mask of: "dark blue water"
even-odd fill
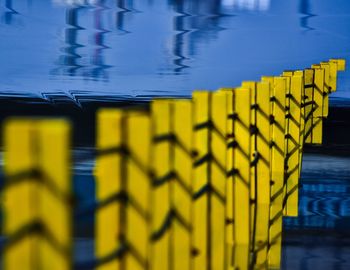
[[[350,1],[344,0],[168,0],[0,0],[0,95],[5,96],[34,96],[47,98],[63,94],[71,98],[87,95],[98,98],[108,95],[138,97],[173,95],[187,96],[195,89],[215,89],[225,86],[236,86],[243,80],[258,80],[261,75],[279,74],[285,69],[302,68],[333,57],[350,59]],[[350,98],[350,71],[340,75],[338,92],[332,98]]]

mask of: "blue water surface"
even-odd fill
[[[0,0],[0,96],[35,96],[44,97],[61,93],[73,98],[77,95],[111,96],[189,96],[194,89],[214,89],[239,85],[242,80],[258,80],[261,75],[279,75],[283,70],[303,68],[330,58],[344,58],[350,61],[350,1],[344,0],[160,0]],[[350,98],[350,70],[340,75],[338,91],[331,98],[345,100]]]

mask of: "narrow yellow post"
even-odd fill
[[[319,66],[315,65],[313,66],[314,74],[314,99],[316,106],[316,108],[313,114],[311,137],[311,142],[314,144],[321,144],[322,142],[322,132],[323,114],[324,100],[323,100],[324,78],[325,74],[324,69]]]
[[[272,269],[279,269],[281,262],[282,223],[283,211],[284,182],[285,162],[285,126],[286,118],[285,120],[286,105],[287,79],[283,77],[263,77],[262,81],[269,81],[271,86],[270,90],[272,119],[271,124],[271,163],[270,167],[271,181],[271,200],[269,232],[269,241],[268,262],[268,267]]]
[[[321,62],[320,64],[321,68],[323,68],[325,73],[324,77],[323,100],[323,117],[328,117],[329,109],[329,94],[331,93],[330,80],[330,66],[328,62]]]
[[[337,64],[337,70],[340,71],[345,71],[346,66],[346,62],[345,59],[330,59],[330,61],[338,63]]]
[[[314,77],[315,71],[312,69],[305,69],[304,72],[304,80],[305,98],[304,103],[305,109],[304,122],[305,120],[304,137],[305,143],[312,143],[312,134],[314,115],[315,110],[317,105],[314,98]]]
[[[104,109],[99,112],[97,117],[97,141],[98,157],[95,172],[97,184],[97,197],[100,206],[97,210],[96,217],[96,245],[97,269],[108,269],[141,270],[149,269],[150,231],[150,205],[151,177],[150,173],[151,125],[150,117],[146,113],[122,111],[115,109]]]
[[[70,128],[68,123],[62,120],[42,120],[12,119],[5,123],[5,165],[6,185],[4,193],[4,233],[8,238],[7,243],[4,249],[3,260],[4,269],[71,269],[72,264],[71,259],[72,238],[71,233],[71,210],[70,200],[71,192],[69,151],[70,143]]]
[[[194,106],[193,110],[194,116],[194,151],[195,157],[194,164],[193,187],[193,242],[194,252],[193,270],[204,270],[208,269],[210,252],[209,242],[208,227],[210,222],[208,210],[209,204],[209,190],[210,186],[209,182],[210,172],[210,140],[209,136],[210,132],[210,105],[210,92],[196,91],[193,94],[193,100]]]
[[[210,250],[211,261],[210,269],[223,270],[225,269],[226,254],[226,227],[225,223],[226,219],[226,186],[227,182],[226,171],[227,143],[226,144],[227,134],[227,121],[228,117],[227,110],[227,105],[228,95],[222,91],[218,91],[211,94],[211,115],[212,127],[210,133],[210,147],[212,150],[212,161],[210,165],[210,182],[211,188],[209,216],[210,215],[210,228],[209,232],[210,238]]]
[[[286,203],[285,208],[287,216],[298,216],[298,184],[299,180],[300,144],[301,113],[301,100],[303,85],[303,76],[300,74],[296,74],[291,77],[291,83],[289,95],[289,112],[287,116],[287,126],[288,124],[286,139],[287,137],[287,169],[286,184],[287,182],[286,191]]]
[[[174,134],[174,140],[175,140],[173,165],[174,167],[175,179],[171,186],[172,202],[172,207],[174,207],[176,218],[173,222],[173,234],[172,238],[173,244],[173,270],[192,270],[192,258],[191,254],[192,242],[192,189],[193,167],[192,151],[193,147],[193,106],[191,100],[173,100],[173,123],[172,130]]]
[[[121,219],[124,217],[125,207],[124,202],[120,200],[122,192],[125,192],[125,182],[124,177],[125,169],[125,157],[121,149],[125,142],[125,119],[125,113],[120,110],[112,109],[105,109],[98,112],[97,117],[97,148],[100,154],[97,158],[95,170],[96,184],[96,196],[99,203],[102,207],[98,209],[96,213],[95,230],[95,252],[97,260],[104,260],[104,258],[110,258],[107,262],[100,265],[97,269],[102,270],[117,269],[121,269],[121,258],[114,256],[122,247],[122,237],[110,237],[116,235],[120,236],[124,233],[126,228],[122,228],[123,222]]]
[[[157,270],[170,269],[170,251],[170,234],[172,219],[171,221],[170,202],[170,192],[171,188],[170,183],[173,179],[172,166],[171,161],[173,153],[172,150],[171,124],[172,118],[171,113],[171,102],[168,100],[155,100],[151,103],[153,136],[152,155],[152,164],[154,176],[152,191],[152,239],[150,269]]]
[[[251,242],[250,227],[251,229],[250,202],[250,186],[251,182],[250,169],[251,139],[250,131],[251,119],[251,107],[246,105],[251,103],[251,92],[250,88],[237,88],[234,93],[234,113],[231,118],[234,119],[234,142],[231,147],[233,148],[233,157],[234,169],[233,174],[234,178],[234,221],[235,225],[234,230],[234,237],[235,241],[234,252],[234,261],[235,269],[248,269],[249,263]]]
[[[150,254],[151,226],[150,222],[151,218],[151,173],[151,122],[150,117],[147,113],[130,112],[125,120],[126,140],[126,152],[128,153],[126,161],[126,170],[124,174],[127,192],[128,203],[126,207],[124,220],[126,229],[125,236],[125,242],[129,250],[125,255],[124,267],[123,270],[142,270],[149,269],[150,261]]]
[[[267,268],[267,252],[268,246],[270,199],[270,98],[270,84],[267,82],[252,83],[248,82],[243,84],[243,87],[250,87],[253,94],[251,104],[252,113],[251,118],[252,122],[251,127],[252,142],[251,159],[251,189],[253,192],[251,193],[252,207],[252,233],[253,255],[251,264],[259,268]]]
[[[233,161],[234,156],[233,155],[234,136],[233,129],[234,125],[234,121],[233,117],[234,113],[233,107],[234,103],[234,89],[230,88],[223,88],[218,91],[226,92],[227,98],[227,102],[226,109],[227,107],[226,132],[227,132],[226,141],[227,148],[226,165],[227,178],[226,189],[226,269],[233,270],[234,268],[233,255],[234,242],[234,175],[235,171]]]

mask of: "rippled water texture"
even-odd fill
[[[83,95],[98,96],[162,96],[166,95],[187,96],[195,89],[216,89],[220,87],[238,85],[243,80],[256,80],[262,75],[278,74],[285,69],[302,68],[332,57],[342,57],[350,60],[350,1],[344,0],[140,0],[0,0],[0,92],[2,96],[29,96],[46,97],[64,94],[72,98]],[[350,98],[350,70],[341,75],[339,82],[340,89],[332,98]]]

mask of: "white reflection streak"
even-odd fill
[[[77,5],[81,6],[86,5],[94,5],[99,1],[97,0],[52,0],[53,4],[60,5]]]
[[[269,9],[270,5],[270,0],[222,0],[222,5],[227,7],[231,7],[243,10],[251,10],[266,11]]]

